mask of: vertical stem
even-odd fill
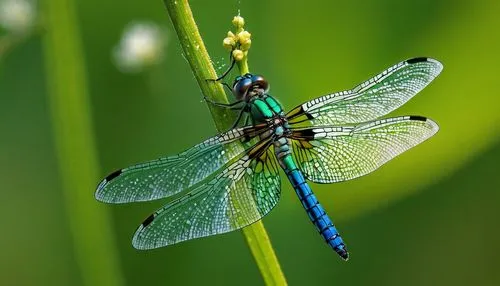
[[[220,102],[228,102],[221,84],[206,80],[218,78],[216,73],[200,35],[187,0],[163,0],[167,9],[176,31],[185,55],[197,80],[204,95],[213,100]],[[267,285],[286,285],[287,283],[265,229],[261,221],[259,221],[243,229],[243,233],[260,271]],[[216,126],[219,131],[233,122],[234,118],[230,116],[223,110],[213,108],[209,104]]]
[[[266,284],[267,285],[287,285],[286,279],[282,271],[279,263],[266,230],[262,221],[258,221],[253,224],[242,229],[242,232],[254,258]]]
[[[44,38],[44,50],[49,102],[52,119],[53,133],[66,207],[67,216],[72,234],[77,262],[82,274],[84,285],[93,286],[103,285],[110,286],[123,285],[114,242],[112,227],[109,214],[105,207],[95,202],[93,194],[98,177],[98,165],[92,128],[90,107],[88,98],[84,63],[73,0],[47,0],[42,2],[46,31]]]
[[[165,5],[175,28],[186,59],[187,59],[203,94],[210,99],[217,102],[228,102],[223,87],[218,83],[209,79],[216,79],[217,75],[197,27],[187,0],[164,0]],[[216,126],[219,131],[223,130],[233,122],[234,118],[233,114],[225,110],[209,104],[210,110]]]
[[[245,75],[243,74],[249,73],[249,69],[247,61],[247,56],[245,56],[241,61],[237,61],[237,65],[241,75]]]

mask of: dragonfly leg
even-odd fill
[[[231,64],[229,68],[219,77],[215,79],[207,79],[207,81],[218,82],[220,82],[224,87],[228,89],[231,94],[233,92],[232,88],[228,83],[220,81],[225,77],[226,77],[229,72],[234,68],[235,60],[236,59],[232,58]],[[230,54],[230,57],[232,57],[232,54]]]
[[[243,108],[241,107],[237,107],[237,105],[245,102],[244,100],[240,100],[232,103],[223,103],[217,102],[205,96],[204,97],[205,101],[206,101],[211,104],[220,107],[233,109],[237,109],[238,110]]]
[[[228,83],[224,82],[220,82],[220,84],[221,84],[228,89],[230,93],[233,93],[233,91],[231,87]],[[218,80],[216,79],[207,79],[206,81],[216,82]]]
[[[236,120],[233,124],[231,128],[232,129],[236,128],[238,125],[238,124],[242,117],[243,113],[245,113],[246,109],[247,108],[241,108],[241,109]]]
[[[250,124],[250,118],[251,118],[248,113],[244,114],[246,115],[244,123],[244,126],[249,126]]]
[[[236,61],[232,55],[232,52],[230,52],[231,64],[229,68],[220,76],[216,79],[215,80],[215,81],[219,81],[226,77],[229,73],[234,67]]]
[[[224,82],[221,82],[222,85],[228,89],[231,94],[233,91],[231,87],[228,83]]]
[[[230,54],[231,62],[230,66],[222,75],[215,79],[207,79],[207,81],[219,82],[220,81],[225,78],[234,67],[236,61],[232,55],[232,51]],[[231,87],[226,83],[224,83],[222,82],[223,85],[227,87],[232,91]]]

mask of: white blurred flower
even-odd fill
[[[114,48],[113,53],[114,59],[117,66],[122,72],[139,72],[144,69],[159,63],[163,58],[164,50],[166,43],[166,38],[163,30],[154,23],[146,22],[136,22],[128,25],[124,31],[120,43]]]
[[[35,23],[36,13],[37,13],[34,1],[26,0],[0,0],[0,26],[9,31],[16,33],[24,32],[32,28]]]

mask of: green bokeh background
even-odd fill
[[[500,1],[494,1],[346,1],[212,1],[192,0],[191,6],[210,54],[220,68],[228,59],[220,43],[231,26],[230,21],[240,8],[253,39],[249,62],[251,71],[265,75],[272,85],[271,93],[288,109],[316,96],[349,88],[401,60],[416,56],[431,56],[445,64],[441,76],[395,114],[416,114],[430,117],[439,123],[441,130],[435,137],[401,156],[374,173],[356,180],[333,185],[311,185],[343,234],[351,253],[351,261],[344,262],[320,239],[288,184],[284,182],[282,201],[264,221],[289,285],[500,285],[499,175],[500,147],[500,100],[498,92],[500,55]],[[101,177],[117,168],[168,154],[175,154],[215,134],[215,127],[179,45],[162,1],[87,1],[76,1],[89,85],[94,130],[99,154]],[[0,285],[83,285],[65,208],[52,131],[41,39],[35,36],[0,61],[0,176],[1,186]],[[130,244],[133,232],[142,219],[164,202],[101,207],[111,213],[119,262],[126,285],[261,285],[263,281],[240,232],[196,240],[148,252],[135,251]],[[151,20],[167,28],[169,39],[164,63],[145,73],[130,75],[120,73],[111,62],[111,50],[120,38],[123,27],[132,20]],[[88,196],[93,196],[94,189],[88,189]]]

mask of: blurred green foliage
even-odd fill
[[[496,270],[500,264],[500,232],[498,228],[500,179],[498,175],[500,102],[495,86],[498,82],[500,9],[499,1],[380,1],[368,3],[361,1],[208,1],[194,0],[191,5],[206,45],[218,67],[227,62],[227,54],[220,44],[239,8],[253,39],[249,61],[251,72],[263,74],[272,84],[271,92],[288,109],[319,95],[349,88],[401,60],[415,56],[429,56],[440,60],[445,67],[441,76],[395,114],[418,114],[430,117],[440,124],[441,130],[435,137],[401,156],[369,176],[336,185],[312,185],[320,200],[336,222],[352,254],[352,259],[345,264],[321,241],[288,184],[284,182],[282,202],[264,221],[290,285],[342,284],[348,285],[499,285],[500,276]],[[214,134],[215,130],[208,111],[180,49],[161,1],[148,2],[78,1],[77,6],[90,94],[102,176],[115,169],[141,161],[179,152]],[[2,223],[0,271],[1,285],[82,285],[81,273],[77,266],[61,188],[47,98],[41,39],[33,38],[13,51],[0,62],[0,124],[3,136],[0,142],[0,170],[2,185],[0,208]],[[120,261],[127,285],[259,285],[262,280],[242,237],[238,232],[184,243],[148,252],[138,252],[131,247],[131,236],[141,220],[164,202],[154,202],[119,206],[103,206],[112,211]],[[111,50],[119,40],[123,28],[130,20],[150,19],[168,28],[170,39],[164,63],[150,71],[135,75],[121,74],[112,63]]]

